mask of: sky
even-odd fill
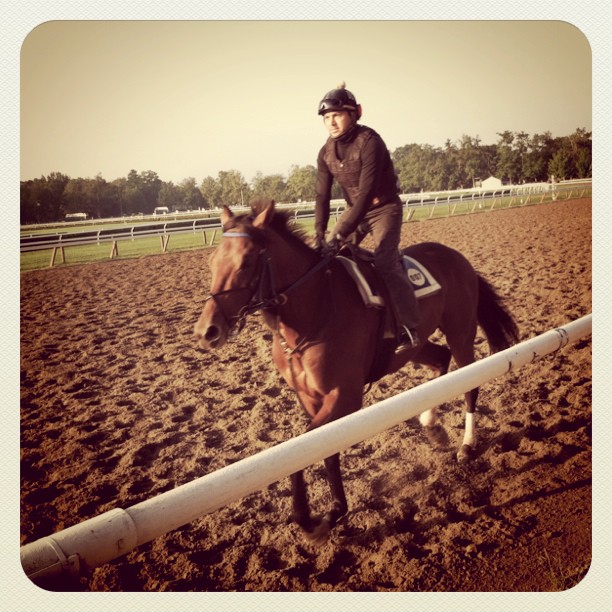
[[[287,176],[293,166],[313,165],[327,135],[316,109],[324,94],[343,80],[363,107],[362,123],[376,129],[391,150],[410,143],[440,147],[448,140],[458,143],[463,135],[479,138],[482,144],[496,144],[499,132],[510,131],[568,136],[580,127],[592,132],[592,88],[591,51],[588,40],[577,27],[562,21],[51,21],[34,28],[23,41],[20,66],[21,80],[21,181],[60,171],[72,178],[101,176],[109,182],[132,171],[155,171],[162,180],[177,183],[192,176],[199,183],[208,176],[217,177],[220,171],[237,170],[250,182],[258,172]]]

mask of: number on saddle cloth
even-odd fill
[[[413,258],[405,255],[403,257],[403,263],[407,273],[409,280],[413,286],[415,292],[415,296],[419,298],[434,294],[441,290],[441,286],[425,266]]]
[[[419,262],[408,256],[403,256],[403,264],[407,274],[408,278],[412,285],[417,298],[421,298],[438,292],[441,288],[438,282],[429,271]],[[383,308],[385,304],[383,297],[370,284],[362,273],[355,259],[341,255],[336,258],[342,263],[349,274],[354,281],[366,306],[370,307]],[[362,253],[360,252],[360,259],[371,262],[372,257],[361,257]],[[368,254],[367,250],[364,253]]]

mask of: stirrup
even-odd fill
[[[395,350],[395,354],[398,354],[404,351],[412,348],[416,348],[420,342],[417,330],[414,328],[411,329],[405,326],[402,326],[402,330],[399,337],[399,343]]]

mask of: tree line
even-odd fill
[[[218,208],[224,204],[235,206],[247,203],[258,196],[270,197],[279,202],[313,201],[315,197],[316,168],[312,165],[301,166],[293,165],[286,177],[280,174],[264,175],[259,171],[249,183],[237,170],[220,171],[217,177],[208,176],[198,185],[195,178],[189,177],[177,184],[161,180],[156,172],[131,170],[128,175],[109,182],[99,175],[94,178],[72,178],[59,172],[21,182],[20,203],[21,224],[61,221],[67,213],[83,212],[94,218],[118,217],[152,213],[156,207],[165,206],[171,211],[181,211]],[[571,136],[553,138],[550,133],[530,135],[524,132],[501,131],[497,144],[484,146],[478,137],[462,136],[459,142],[447,141],[443,147],[414,144],[401,146],[391,153],[402,193],[451,190],[476,186],[480,180],[495,176],[507,184],[548,181],[553,176],[558,180],[592,177],[592,133],[578,128]],[[339,186],[334,184],[332,198],[342,198]]]

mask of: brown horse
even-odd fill
[[[222,213],[223,239],[211,258],[212,287],[194,332],[201,348],[216,349],[223,346],[231,331],[240,331],[248,314],[261,310],[265,322],[273,333],[272,355],[276,366],[311,419],[309,430],[361,409],[364,387],[367,382],[398,370],[410,360],[428,366],[439,375],[447,373],[452,355],[460,368],[474,361],[474,341],[478,324],[483,329],[492,351],[504,349],[519,338],[516,325],[496,293],[459,252],[437,243],[418,244],[402,251],[424,264],[442,286],[440,292],[421,299],[420,346],[397,354],[388,349],[381,372],[381,330],[383,311],[366,307],[352,280],[340,262],[333,257],[323,257],[306,244],[304,236],[288,226],[288,217],[275,210],[273,201],[254,203],[252,215],[235,216],[226,206]],[[293,518],[308,534],[322,538],[348,510],[337,454],[324,460],[333,499],[332,509],[320,521],[311,518],[304,479],[301,471],[292,475]],[[468,456],[475,446],[474,413],[479,389],[474,389],[464,395],[467,404],[466,427],[460,458]],[[429,342],[427,338],[438,328],[445,334],[448,347]],[[420,416],[424,426],[434,427],[436,414],[432,410]]]

